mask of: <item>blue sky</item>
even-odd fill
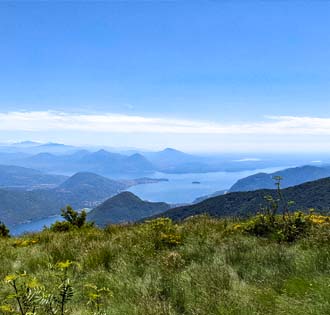
[[[330,35],[330,1],[240,1],[114,2],[0,2],[0,141],[21,140],[26,139],[84,144],[88,143],[153,148],[171,146],[190,151],[267,151],[271,150],[292,151],[324,150],[330,138]]]

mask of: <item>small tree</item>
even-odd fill
[[[8,237],[10,236],[10,232],[9,230],[4,223],[0,221],[0,237]]]
[[[80,212],[76,211],[69,205],[61,209],[61,216],[66,220],[64,221],[58,221],[53,224],[52,224],[50,229],[55,232],[64,232],[69,231],[73,229],[79,229],[83,227],[89,227],[93,226],[93,223],[88,223],[86,222],[87,218],[87,214],[85,210],[84,210]]]
[[[74,226],[81,228],[86,222],[87,214],[85,210],[81,211],[80,213],[74,210],[73,209],[69,204],[66,208],[62,208],[61,211],[61,216],[68,222]]]

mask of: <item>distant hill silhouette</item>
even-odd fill
[[[286,169],[269,174],[261,173],[255,174],[239,180],[229,189],[229,192],[247,191],[251,191],[261,189],[274,189],[274,182],[273,178],[276,176],[280,176],[283,178],[281,184],[283,188],[297,185],[306,182],[328,177],[330,176],[330,167],[322,167],[310,166],[305,166]]]
[[[144,154],[153,164],[160,171],[167,173],[199,173],[217,171],[223,169],[223,165],[218,159],[214,159],[188,154],[172,148],[167,148],[161,151],[145,153]]]
[[[134,154],[130,156],[109,152],[105,150],[100,150],[96,152],[90,152],[83,150],[81,150],[74,153],[65,155],[57,155],[49,153],[42,153],[22,159],[16,161],[15,163],[22,166],[36,168],[41,170],[61,173],[64,172],[92,172],[105,175],[135,173],[143,173],[155,171],[153,164],[140,154]]]
[[[67,154],[72,153],[78,150],[79,150],[79,148],[72,146],[63,144],[55,143],[49,142],[51,143],[42,143],[31,141],[21,141],[23,142],[19,142],[10,144],[0,145],[0,151],[5,152],[26,153],[31,155],[46,152],[54,154]]]
[[[167,148],[161,151],[157,152],[144,153],[156,167],[160,170],[164,170],[168,171],[176,168],[180,165],[187,163],[195,162],[199,160],[199,158],[195,156],[182,152],[172,148]]]
[[[195,203],[199,203],[207,199],[218,196],[223,195],[228,192],[225,190],[219,190],[221,191],[217,191],[211,194],[203,196],[197,198],[193,201],[194,205]]]
[[[45,174],[37,170],[16,166],[4,165],[0,165],[0,187],[7,187],[26,188],[31,189],[35,187],[50,186],[56,186],[64,182],[67,178],[66,176]]]
[[[58,191],[67,191],[78,196],[83,195],[87,196],[91,200],[97,200],[104,197],[114,195],[126,188],[128,186],[121,182],[112,180],[96,174],[88,172],[79,172],[74,175],[67,180],[56,189]]]

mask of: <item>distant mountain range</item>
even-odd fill
[[[110,152],[102,149],[96,152],[90,152],[86,150],[79,150],[69,154],[57,154],[46,152],[39,153],[35,155],[11,156],[5,156],[6,163],[9,160],[12,164],[31,168],[35,168],[43,171],[59,173],[68,173],[84,171],[93,172],[104,175],[123,174],[146,174],[158,171],[169,173],[202,172],[211,168],[203,158],[194,156],[172,149],[166,149],[160,152],[146,153],[136,153],[128,155]]]
[[[137,174],[150,172],[154,171],[154,166],[144,157],[140,154],[135,154],[128,156],[116,153],[112,153],[104,150],[100,150],[96,152],[90,152],[83,149],[72,154],[64,155],[57,155],[49,153],[42,153],[22,159],[16,160],[15,163],[22,166],[40,169],[44,171],[62,173],[71,173],[84,171],[87,172],[93,172],[104,175],[121,174]]]
[[[147,217],[164,212],[170,208],[170,205],[162,202],[150,202],[144,201],[139,198],[131,192],[123,192],[107,200],[88,213],[88,220],[95,222],[99,226],[105,226],[111,223],[133,222],[141,219]]]
[[[235,192],[207,199],[197,204],[174,208],[162,213],[160,216],[168,217],[177,220],[182,220],[190,216],[203,214],[205,213],[217,217],[223,217],[246,216],[254,214],[267,204],[264,197],[268,195],[278,198],[276,190],[263,189],[261,190],[242,192]],[[300,210],[305,211],[311,208],[315,208],[319,212],[330,212],[330,178],[325,178],[319,180],[310,182],[287,188],[282,190],[284,197],[287,201],[294,201],[294,205],[290,208],[293,210]]]
[[[38,169],[43,171],[69,175],[82,171],[93,172],[107,176],[121,174],[131,175],[132,178],[139,174],[139,176],[157,171],[168,173],[200,173],[222,171],[237,171],[262,168],[278,165],[285,165],[282,160],[277,160],[253,158],[244,158],[239,155],[224,154],[216,156],[199,156],[185,153],[171,148],[167,148],[158,152],[145,152],[137,150],[126,150],[111,152],[102,149],[95,152],[95,148],[82,148],[56,143],[50,143],[42,144],[37,142],[27,141],[19,143],[0,145],[0,164],[7,164]]]
[[[157,171],[170,172],[198,172],[209,168],[207,160],[201,157],[190,155],[174,149],[168,148],[159,152],[149,152],[127,151],[123,154],[110,152],[103,149],[93,152],[75,147],[56,143],[50,143],[42,144],[30,141],[22,142],[9,145],[0,145],[0,163],[16,165],[37,169],[50,172],[64,173],[86,171],[93,172],[105,175],[123,173],[127,174],[132,173],[140,173],[140,174]]]

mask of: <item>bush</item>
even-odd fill
[[[311,221],[307,218],[309,217],[300,212],[291,213],[283,215],[279,215],[272,217],[266,214],[260,214],[256,216],[247,222],[243,226],[243,230],[248,233],[260,237],[266,237],[278,240],[279,241],[292,242],[300,237],[305,236],[310,229],[311,225]]]
[[[0,221],[0,237],[8,237],[10,236],[10,232],[9,230],[4,223]]]
[[[76,227],[69,222],[65,221],[56,221],[55,223],[51,225],[50,229],[54,232],[67,232],[72,230],[76,228]]]
[[[243,230],[252,235],[271,238],[279,241],[292,242],[300,237],[305,236],[310,229],[313,222],[313,217],[316,221],[318,217],[307,216],[300,212],[291,213],[289,208],[294,202],[291,201],[287,202],[284,198],[281,189],[281,183],[282,177],[274,177],[277,190],[278,199],[275,199],[271,196],[266,196],[265,198],[269,205],[263,209],[261,213],[257,215],[249,221],[243,226]]]
[[[155,249],[171,248],[182,244],[182,235],[179,233],[177,225],[173,224],[172,220],[168,218],[159,218],[154,220],[146,221],[145,227],[147,232],[154,243]]]

